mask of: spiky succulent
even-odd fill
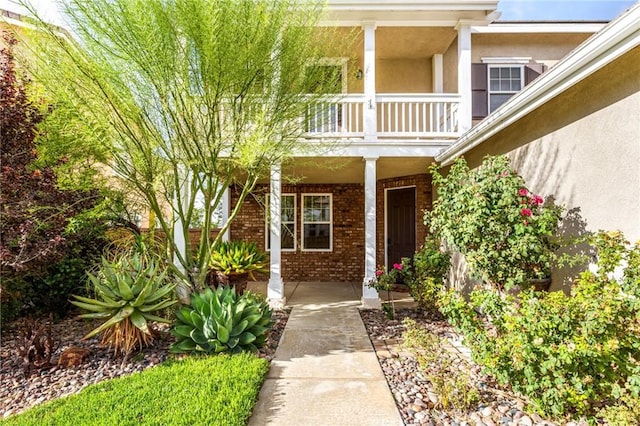
[[[209,258],[209,267],[214,270],[219,271],[227,275],[247,273],[254,279],[252,272],[266,272],[267,259],[267,255],[263,252],[259,250],[255,242],[235,241],[225,241],[216,245]]]
[[[207,289],[200,293],[192,293],[191,298],[191,304],[176,311],[176,322],[171,331],[178,341],[171,346],[171,352],[215,353],[224,352],[236,353],[244,350],[255,351],[265,344],[268,332],[272,326],[271,315],[271,310],[265,301],[255,294],[249,293],[238,295],[233,289],[226,287],[219,287],[215,290]]]
[[[158,312],[171,306],[176,303],[173,291],[176,284],[168,279],[166,269],[162,267],[158,260],[139,254],[121,256],[113,262],[103,258],[98,274],[88,274],[89,281],[96,295],[94,299],[75,295],[72,304],[90,312],[80,315],[79,318],[104,319],[102,324],[87,334],[84,339],[103,333],[102,344],[111,347],[116,355],[120,353],[128,354],[134,349],[149,345],[153,341],[154,332],[147,321],[170,322],[157,315]]]

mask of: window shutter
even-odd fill
[[[533,63],[525,65],[525,85],[527,85],[537,78],[539,76],[546,70],[546,66],[543,64],[536,63]]]
[[[472,119],[482,119],[488,115],[488,99],[487,86],[488,82],[487,73],[487,64],[478,63],[474,63],[471,70],[472,88]]]

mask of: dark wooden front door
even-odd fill
[[[403,257],[412,257],[415,251],[416,245],[416,211],[415,188],[402,188],[404,189],[389,190],[387,193],[387,266],[391,268],[394,263],[400,263]]]

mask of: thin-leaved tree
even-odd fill
[[[320,50],[325,40],[315,26],[321,15],[317,3],[282,0],[66,0],[61,4],[69,24],[69,37],[44,26],[41,33],[48,37],[32,40],[32,55],[37,58],[37,65],[32,67],[33,74],[62,108],[71,109],[63,115],[69,123],[73,120],[94,132],[110,153],[109,163],[115,178],[120,179],[143,199],[168,238],[170,250],[195,287],[202,286],[206,276],[206,263],[211,249],[237,215],[244,200],[260,178],[267,176],[271,166],[283,162],[298,145],[305,128],[305,114],[335,83],[326,78],[326,70],[309,65],[322,56]],[[224,191],[232,185],[240,188],[236,202],[216,239],[211,238],[212,216],[221,204]],[[202,214],[202,233],[195,252],[180,249],[173,240],[181,234],[189,248],[189,225],[197,214]]]

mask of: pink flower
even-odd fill
[[[403,265],[398,263],[394,263],[393,268],[399,271],[401,271],[403,269]]]
[[[539,205],[543,204],[544,201],[542,197],[538,195],[533,195],[530,200],[530,204],[533,205]]]
[[[377,276],[375,277],[380,277],[384,272],[381,270],[376,270],[375,275]]]
[[[521,196],[527,196],[528,194],[528,190],[524,188],[520,188],[522,189],[519,189],[518,194]]]
[[[532,211],[528,208],[522,208],[520,212],[521,215],[527,217],[531,217],[532,215]]]

